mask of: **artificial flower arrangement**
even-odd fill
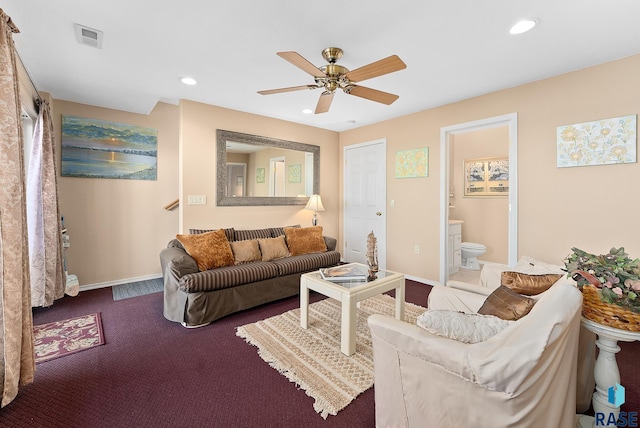
[[[564,261],[568,277],[575,279],[581,291],[584,285],[591,284],[600,289],[600,297],[603,302],[617,305],[636,313],[640,313],[640,258],[631,259],[622,247],[618,248],[613,248],[606,254],[597,256],[574,247],[571,254]]]

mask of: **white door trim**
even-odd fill
[[[378,264],[381,269],[386,269],[386,262],[387,238],[386,233],[387,229],[386,214],[387,216],[386,203],[386,184],[387,146],[387,142],[385,138],[375,140],[351,145],[343,147],[343,194],[346,198],[347,190],[347,150],[356,149],[376,145],[382,145],[382,149],[384,159],[383,161],[384,165],[382,177],[383,183],[383,188],[377,193],[381,194],[384,203],[382,229],[382,233],[378,232],[377,240],[384,242],[384,247],[383,251],[378,250]],[[342,215],[344,227],[343,234],[344,239],[341,246],[342,250],[342,254],[347,255],[347,248],[345,247],[346,235],[346,231],[348,226],[346,213],[347,205],[343,199],[343,208]]]
[[[447,254],[449,202],[450,148],[450,135],[503,126],[509,126],[509,186],[508,265],[513,266],[517,263],[518,251],[518,211],[517,134],[517,112],[504,115],[482,119],[441,128],[440,139],[440,234],[440,284],[445,285],[448,278],[448,265]]]

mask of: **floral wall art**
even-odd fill
[[[428,148],[424,148],[405,150],[396,152],[396,157],[395,178],[405,178],[428,177]]]
[[[294,165],[289,165],[288,170],[288,182],[291,183],[301,183],[301,164],[292,164]]]
[[[557,127],[557,167],[568,167],[628,163],[633,163],[637,162],[636,147],[636,129],[637,115],[630,115],[622,117],[612,118]]]

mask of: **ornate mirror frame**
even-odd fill
[[[217,146],[217,184],[216,188],[217,202],[217,206],[267,206],[290,205],[306,205],[310,197],[231,197],[225,196],[224,192],[227,182],[227,170],[226,166],[227,162],[227,141],[246,144],[278,148],[313,153],[313,194],[319,194],[320,164],[320,148],[319,146],[267,137],[241,133],[218,129],[216,130]]]

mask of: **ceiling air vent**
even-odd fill
[[[92,46],[101,49],[103,40],[103,31],[93,29],[79,24],[75,24],[76,34],[77,41],[82,44]]]

